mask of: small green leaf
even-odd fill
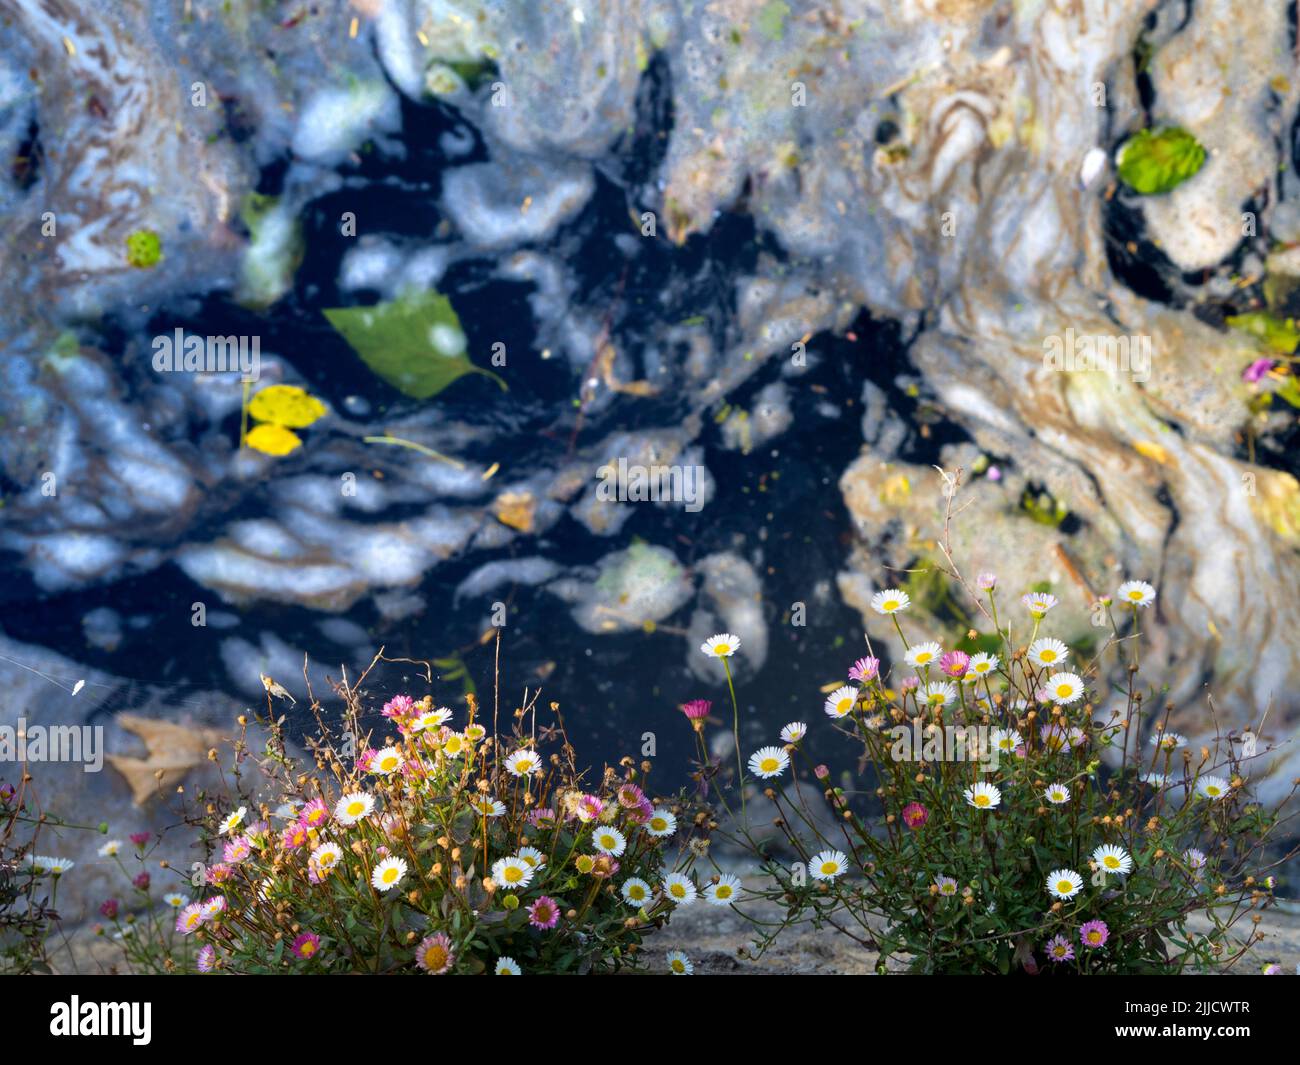
[[[756,21],[756,26],[762,34],[772,40],[778,41],[783,39],[785,28],[784,23],[791,10],[789,5],[782,0],[771,0],[759,11]]]
[[[1204,164],[1206,151],[1193,135],[1178,127],[1164,127],[1156,130],[1144,129],[1128,140],[1120,150],[1118,157],[1118,172],[1121,179],[1139,194],[1150,195],[1166,193],[1196,174]]]
[[[458,317],[447,298],[434,291],[423,291],[373,306],[328,309],[323,312],[327,319],[372,370],[391,385],[413,398],[426,399],[436,395],[466,374],[480,373],[493,379],[505,391],[508,387],[500,377],[473,364],[465,354],[465,336]]]
[[[1300,332],[1297,328],[1295,320],[1290,318],[1284,320],[1263,312],[1250,312],[1239,315],[1225,317],[1225,322],[1229,327],[1247,333],[1263,343],[1269,349],[1285,354],[1294,353],[1300,340]]]

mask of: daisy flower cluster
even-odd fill
[[[314,765],[298,766],[281,747],[257,765],[256,794],[204,795],[198,823],[208,852],[200,885],[176,903],[174,934],[193,945],[191,970],[216,973],[343,972],[516,975],[589,972],[640,964],[666,973],[683,971],[641,951],[645,934],[666,923],[677,908],[697,901],[725,905],[740,891],[734,878],[697,879],[692,866],[707,849],[711,822],[704,809],[680,797],[657,794],[649,784],[650,763],[627,759],[591,779],[577,765],[561,723],[542,722],[535,696],[514,713],[511,732],[492,735],[471,695],[463,712],[436,706],[432,697],[394,696],[372,713],[356,690],[340,684],[347,719],[340,734],[326,730],[309,747]],[[356,750],[349,737],[366,737]]]
[[[1270,849],[1280,810],[1268,810],[1250,797],[1248,758],[1239,738],[1201,747],[1168,728],[1171,707],[1160,689],[1141,685],[1140,642],[1158,597],[1151,583],[1128,579],[1100,602],[1077,604],[1108,623],[1107,656],[1071,646],[1055,631],[1063,596],[1042,586],[1006,601],[995,573],[982,573],[973,586],[959,580],[970,625],[957,645],[912,631],[913,596],[903,588],[880,589],[869,601],[883,631],[872,652],[852,663],[843,682],[825,686],[816,726],[838,732],[853,748],[855,766],[834,785],[830,769],[803,762],[804,723],[790,723],[781,733],[782,744],[753,749],[746,767],[777,806],[777,825],[801,860],[793,863],[764,859],[769,848],[751,848],[776,885],[765,897],[788,908],[788,920],[830,925],[878,951],[883,972],[895,956],[922,972],[1170,972],[1232,964],[1250,944],[1252,934],[1229,931],[1274,902],[1268,868],[1289,857]],[[840,831],[828,832],[791,785],[808,776],[823,792]],[[1211,931],[1190,931],[1193,914]],[[759,931],[760,950],[777,935]]]

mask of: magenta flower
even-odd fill
[[[929,814],[928,810],[923,804],[912,802],[905,806],[902,812],[902,816],[906,825],[913,830],[923,827],[927,821]]]
[[[99,911],[102,915],[111,920],[116,919],[119,911],[119,901],[114,898],[109,898],[104,901],[99,908]]]
[[[1106,923],[1100,920],[1093,920],[1082,925],[1080,929],[1080,936],[1082,944],[1089,949],[1103,948],[1109,937],[1109,932]]]
[[[877,677],[879,669],[879,662],[877,658],[868,656],[858,659],[848,671],[848,678],[853,681],[864,682]]]
[[[358,757],[356,763],[359,770],[365,772],[369,772],[374,759],[378,752],[375,748],[366,748]]]
[[[592,795],[582,795],[577,804],[577,817],[584,822],[589,822],[597,819],[603,811],[605,803],[596,796]]]
[[[175,927],[176,931],[186,935],[193,933],[204,923],[205,919],[203,904],[199,903],[192,903],[179,911]]]
[[[648,822],[654,811],[654,804],[647,798],[643,797],[637,806],[633,809],[628,811],[628,817],[629,821],[635,824],[644,824]]]
[[[1257,383],[1273,369],[1273,360],[1266,358],[1260,358],[1251,363],[1242,373],[1242,380],[1248,383]]]
[[[620,786],[617,793],[618,804],[627,809],[632,809],[638,807],[644,799],[644,792],[636,785],[629,782]]]
[[[148,891],[151,881],[149,872],[141,872],[132,881],[134,887],[142,891]]]
[[[225,882],[231,877],[233,870],[231,866],[225,863],[217,863],[207,869],[207,882],[210,884],[220,884]]]
[[[556,822],[556,814],[554,810],[550,808],[539,808],[528,812],[526,818],[527,822],[535,827],[546,827]]]
[[[979,574],[977,580],[977,584],[980,589],[987,591],[991,591],[995,589],[998,579],[996,574],[986,571]]]
[[[305,845],[309,842],[308,828],[300,821],[287,827],[282,834],[282,845],[285,850],[294,850]]]
[[[814,772],[815,777],[819,780],[824,780],[828,778],[830,774],[829,768],[826,765],[822,764],[815,767]]]
[[[703,699],[695,699],[687,702],[681,706],[681,710],[685,714],[687,718],[693,721],[705,718],[709,713],[711,706],[711,701]]]
[[[320,936],[313,933],[303,932],[293,942],[290,949],[298,958],[306,960],[315,956],[319,949],[320,943]]]
[[[967,653],[959,650],[955,650],[945,653],[940,659],[940,668],[948,677],[960,678],[965,675],[969,665],[970,657]]]
[[[201,973],[209,973],[215,968],[216,960],[216,952],[214,948],[211,944],[205,944],[199,951],[196,960],[197,969]]]
[[[530,925],[541,930],[551,930],[557,925],[560,915],[560,909],[556,901],[548,896],[541,896],[527,909]]]
[[[1073,960],[1075,955],[1070,941],[1064,936],[1059,934],[1047,942],[1045,948],[1048,958],[1057,963]]]
[[[397,695],[383,705],[381,712],[388,719],[398,719],[410,716],[415,710],[415,701],[407,695]]]
[[[150,833],[146,832],[138,832],[130,835],[129,840],[138,847],[143,848],[149,841],[151,837]]]
[[[319,828],[328,822],[330,816],[329,809],[322,799],[318,798],[309,802],[303,806],[299,816],[299,823],[307,828]]]

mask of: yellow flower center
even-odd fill
[[[1070,684],[1059,684],[1056,689],[1058,696],[1064,697],[1070,695],[1072,690]]]
[[[1112,855],[1108,855],[1103,860],[1104,865],[1111,869],[1118,868],[1120,864],[1119,859]]]
[[[629,897],[636,901],[639,901],[645,898],[645,890],[639,886],[633,886],[628,890]]]
[[[768,773],[775,772],[779,765],[778,759],[769,757],[762,761],[760,767],[763,772]]]
[[[1206,793],[1212,797],[1217,797],[1220,791],[1220,789],[1215,785],[1207,785],[1206,789]]]
[[[852,697],[844,697],[836,705],[836,712],[841,716],[846,715],[851,709],[854,701]]]
[[[1101,940],[1101,935],[1099,931],[1093,930],[1088,933],[1088,939],[1091,944],[1098,944]]]
[[[514,866],[507,866],[504,871],[504,879],[510,883],[517,883],[523,878],[523,870]]]
[[[926,664],[934,657],[928,652],[922,652],[917,655],[917,664]]]
[[[305,958],[311,957],[315,952],[316,948],[314,942],[308,941],[301,945],[300,950],[300,954]]]
[[[1141,599],[1143,593],[1139,590],[1134,590],[1130,591],[1129,596],[1130,599],[1136,601]]]
[[[365,806],[363,802],[359,801],[352,801],[347,807],[347,814],[352,817],[359,816],[364,810]]]
[[[978,795],[974,796],[974,805],[981,807],[985,807],[989,805],[990,801],[989,797],[983,793]]]
[[[1040,657],[1043,661],[1050,662],[1056,660],[1056,653],[1049,649],[1040,652]]]
[[[721,643],[716,645],[715,646],[714,653],[718,656],[725,656],[729,654],[731,650],[730,645],[725,643]]]
[[[887,599],[881,604],[886,611],[893,611],[897,609],[899,605],[899,601],[895,599]]]
[[[389,884],[393,883],[397,879],[398,871],[395,867],[390,867],[384,871],[381,878],[384,883]]]
[[[1067,880],[1062,880],[1058,882],[1057,888],[1059,893],[1063,894],[1067,894],[1071,892],[1073,888],[1072,882]]]
[[[653,831],[660,832],[667,830],[667,822],[662,818],[651,818],[650,825]]]
[[[442,968],[446,963],[447,957],[447,953],[445,948],[439,945],[433,945],[426,949],[424,957],[427,968],[431,970],[437,970]]]
[[[827,861],[822,864],[821,871],[824,875],[832,875],[838,871],[838,864],[832,861]]]
[[[730,898],[733,889],[726,885],[718,885],[715,892],[715,897],[722,899]]]
[[[679,959],[674,959],[671,964],[672,968],[675,973],[684,973],[684,963]]]
[[[677,898],[683,898],[685,895],[685,889],[683,885],[679,884],[675,884],[670,887],[670,894]]]

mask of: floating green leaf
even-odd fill
[[[1124,144],[1118,155],[1118,171],[1120,179],[1141,195],[1153,195],[1168,192],[1197,173],[1205,162],[1206,151],[1191,133],[1177,127],[1164,127],[1156,130],[1148,129],[1140,131]]]
[[[447,298],[436,292],[424,291],[373,306],[328,309],[323,312],[327,319],[372,370],[391,385],[413,398],[426,399],[436,395],[467,373],[480,373],[493,379],[505,391],[508,387],[499,376],[474,365],[465,354],[466,339],[458,317]]]
[[[126,239],[128,264],[139,269],[147,269],[156,265],[162,258],[162,249],[160,237],[156,232],[148,229],[133,231]]]
[[[756,21],[756,25],[760,32],[770,39],[779,41],[783,38],[785,29],[784,23],[791,10],[789,5],[782,0],[771,0],[759,11]]]
[[[1300,332],[1297,328],[1295,320],[1291,318],[1281,319],[1264,312],[1250,312],[1225,318],[1225,322],[1229,327],[1247,333],[1263,343],[1269,349],[1285,354],[1293,354],[1300,343]]]

